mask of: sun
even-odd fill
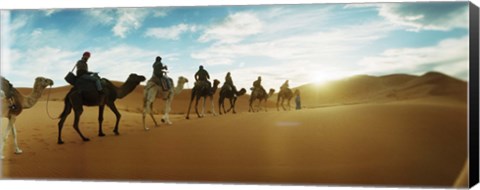
[[[340,76],[334,73],[318,72],[314,72],[313,74],[312,72],[310,79],[311,77],[311,82],[318,85],[322,85],[331,81],[335,79],[340,77]]]

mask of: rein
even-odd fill
[[[49,118],[53,120],[57,119],[59,118],[55,118],[51,116],[49,112],[48,107],[50,97],[51,87],[52,87],[50,84],[50,87],[48,91],[47,99],[46,108],[47,116],[48,114]]]

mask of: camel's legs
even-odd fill
[[[223,112],[226,113],[225,110],[224,105],[223,101],[224,103],[224,98],[222,94],[221,93],[219,99],[218,104],[219,110],[219,114],[222,115],[222,106],[223,108]]]
[[[280,93],[279,92],[277,99],[276,105],[277,111],[280,111],[279,108],[280,97]]]
[[[11,129],[12,129],[12,126],[9,119],[9,122],[3,134],[3,140],[2,140],[3,142],[1,146],[1,159],[4,159],[3,153],[4,147],[6,143],[7,139]]]
[[[215,117],[217,114],[215,111],[215,108],[213,99],[213,95],[210,96],[211,108],[212,112]]]
[[[104,109],[105,105],[99,105],[99,112],[98,116],[99,128],[98,136],[102,137],[106,135],[103,132],[102,124],[103,122],[104,117],[103,119]]]
[[[233,99],[235,98],[231,97],[233,98],[228,98],[230,105],[230,106],[226,111],[226,112],[230,112],[233,108]]]
[[[162,118],[162,122],[167,123],[169,125],[173,124],[172,123],[169,118],[169,113],[171,110],[171,105],[173,97],[173,94],[170,94],[167,99],[165,103],[164,114]]]
[[[286,109],[284,105],[284,102],[285,98],[282,98],[281,105],[284,111],[286,111]]]
[[[61,134],[64,123],[67,117],[71,112],[72,108],[70,103],[67,98],[65,102],[65,107],[64,111],[60,117],[60,120],[58,124],[58,139],[57,143],[59,144],[63,144],[64,142],[62,141]]]
[[[153,121],[154,121],[155,127],[159,127],[158,123],[154,117],[153,113],[151,113],[149,114]]]
[[[249,103],[249,110],[247,111],[251,112],[252,111],[253,113],[253,107],[252,106],[253,102],[252,98],[250,98]]]
[[[114,113],[116,117],[116,122],[115,127],[113,131],[116,134],[114,135],[119,135],[118,129],[119,123],[121,116],[121,115],[115,105],[114,102],[110,101],[109,102],[108,100],[107,105]]]
[[[15,124],[16,120],[16,116],[11,116],[9,120],[9,125],[11,125],[12,132],[14,140],[15,153],[17,154],[21,154],[23,151],[19,148],[17,140],[17,136]]]
[[[142,123],[145,130],[149,130],[150,129],[146,127],[145,119],[146,115],[146,114],[150,114],[151,112],[151,108],[152,104],[146,101],[148,101],[145,96],[144,99],[144,108],[142,114]]]
[[[233,99],[234,100],[230,99],[230,106],[231,106],[229,110],[232,109],[233,109],[233,112],[231,113],[237,113],[235,110],[235,103],[237,102],[237,98],[233,98]]]
[[[156,125],[154,126],[159,126],[153,116],[152,110],[154,101],[155,101],[157,94],[158,90],[152,90],[153,87],[147,87],[146,88],[144,94],[144,107],[142,117],[143,126],[145,130],[149,130],[150,129],[146,126],[145,119],[145,118],[148,113]],[[148,86],[148,84],[146,85]]]
[[[191,99],[189,105],[189,107],[187,113],[186,119],[189,119],[190,109],[191,111],[191,105],[193,101],[193,100],[195,97],[195,86],[192,90]]]
[[[203,104],[201,113],[201,117],[204,117],[205,115],[206,101],[206,97],[203,97]]]
[[[198,117],[200,118],[203,117],[199,114],[198,109],[198,101],[200,98],[200,96],[198,96],[196,97],[195,106],[195,111]]]
[[[145,119],[146,115],[147,114],[145,110],[148,108],[144,107],[144,110],[142,114],[142,122],[144,129],[144,130],[148,130],[150,129],[146,127]]]
[[[80,108],[74,109],[74,126],[73,124],[74,129],[75,129],[82,139],[84,141],[89,141],[89,139],[84,136],[81,132],[79,128],[79,123],[80,117],[83,112],[83,107],[82,109],[81,103],[79,107]]]
[[[287,101],[288,109],[290,112],[291,108],[290,102],[291,98],[290,97]]]

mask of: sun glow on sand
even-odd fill
[[[310,76],[312,83],[313,83],[320,86],[326,84],[330,82],[351,76],[353,75],[351,74],[344,73],[338,72],[315,72],[310,75]]]

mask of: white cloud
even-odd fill
[[[26,15],[20,15],[16,17],[10,22],[10,26],[11,31],[15,31],[25,26],[29,21],[31,17]]]
[[[386,32],[390,30],[390,26],[382,23],[371,23],[362,25],[343,27],[328,31],[314,33],[306,35],[301,35],[285,36],[282,38],[265,41],[237,44],[216,44],[197,52],[192,53],[191,57],[199,60],[206,65],[231,64],[235,59],[245,57],[264,57],[279,60],[297,61],[308,60],[323,60],[336,57],[340,57],[354,50],[367,46],[372,42],[385,36]],[[377,30],[371,30],[371,28],[377,28]],[[352,33],[353,29],[356,32]]]
[[[145,32],[145,36],[154,37],[154,38],[163,39],[178,40],[181,34],[185,33],[186,32],[193,32],[197,31],[197,27],[194,25],[188,25],[183,23],[177,25],[165,28],[158,27],[156,28],[150,28]]]
[[[93,17],[94,21],[96,21],[101,24],[108,25],[113,25],[113,28],[111,29],[115,36],[117,36],[121,38],[125,38],[130,31],[139,29],[142,25],[146,17],[151,13],[148,9],[134,8],[121,8],[117,9],[94,9],[86,10],[85,13],[89,16]]]
[[[42,76],[50,78],[55,81],[55,84],[62,83],[64,76],[73,66],[78,58],[77,57],[80,53],[49,47],[44,47],[40,48],[36,48],[23,51],[16,49],[9,49],[9,54],[10,58],[7,65],[10,65],[9,72],[4,75],[8,78],[15,82],[15,86],[31,87],[34,78],[38,76]]]
[[[73,51],[50,47],[46,47],[23,50],[15,49],[1,50],[8,52],[9,58],[8,63],[2,63],[2,74],[5,73],[5,76],[13,82],[15,86],[24,87],[31,87],[33,79],[38,76],[42,76],[53,79],[56,86],[68,85],[64,80],[64,76],[70,71],[81,57],[83,52],[79,51]],[[137,73],[146,77],[150,77],[153,70],[152,65],[156,56],[161,55],[164,59],[170,61],[169,70],[174,74],[170,75],[176,79],[181,68],[176,67],[173,63],[181,55],[174,53],[160,52],[152,51],[125,45],[121,45],[114,47],[105,49],[103,48],[91,49],[92,56],[89,60],[89,71],[98,72],[100,76],[111,80],[124,81],[130,73]]]
[[[431,30],[446,31],[456,28],[468,28],[468,4],[464,2],[436,2],[438,3],[432,2],[425,3],[423,2],[418,3],[396,3],[374,4],[354,4],[345,6],[345,8],[364,8],[377,7],[379,16],[383,17],[387,20],[399,26],[405,27],[406,30],[411,31]]]
[[[251,12],[238,12],[228,16],[224,21],[216,25],[210,27],[206,29],[204,33],[198,40],[201,42],[205,42],[216,41],[219,43],[236,43],[242,41],[246,37],[257,34],[262,31],[263,24],[259,18],[255,14]]]
[[[468,55],[469,49],[468,44],[468,36],[456,39],[446,39],[433,46],[417,48],[412,48],[390,49],[384,51],[381,55],[368,57],[363,58],[359,63],[364,69],[364,73],[375,73],[379,74],[394,73],[414,73],[421,74],[428,70],[438,71],[467,80],[468,78],[468,66],[469,60]]]
[[[127,33],[133,29],[135,30],[141,27],[143,21],[146,17],[148,13],[145,9],[138,9],[130,8],[128,9],[119,9],[117,10],[118,18],[116,23],[112,30],[116,36],[118,36],[122,38],[125,38]]]
[[[103,24],[113,24],[113,22],[115,19],[115,10],[113,9],[87,9],[89,10],[85,10],[85,13],[90,16],[94,18],[94,20]]]
[[[43,12],[45,12],[45,16],[49,17],[50,16],[55,13],[59,11],[59,9],[48,9]]]
[[[154,10],[153,15],[155,17],[164,17],[168,15],[169,9],[156,9],[158,10]]]

